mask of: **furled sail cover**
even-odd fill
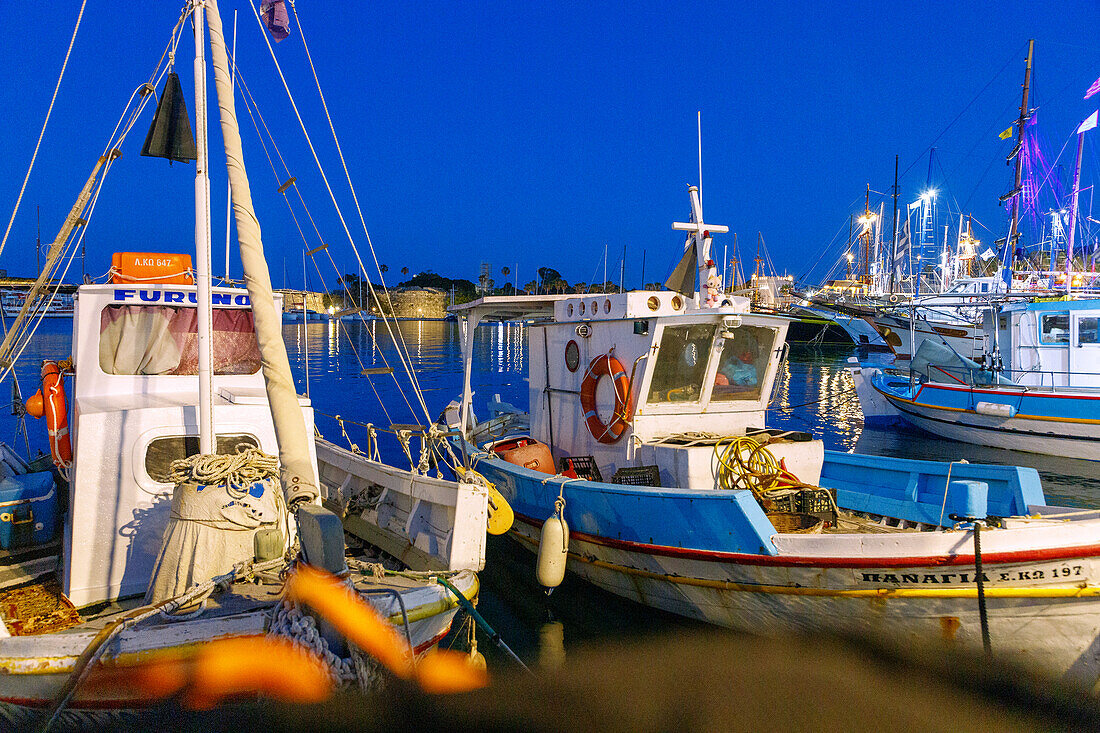
[[[693,239],[688,239],[691,243],[681,259],[665,283],[666,289],[678,292],[687,297],[694,297],[697,266],[696,250]]]
[[[148,133],[141,152],[143,156],[166,158],[170,161],[189,162],[197,159],[197,148],[190,125],[186,105],[178,75],[173,72],[167,75],[164,91],[158,103],[153,122]]]

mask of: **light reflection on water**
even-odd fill
[[[309,355],[310,395],[316,408],[318,427],[331,439],[342,440],[339,428],[329,416],[387,427],[391,424],[423,424],[423,414],[407,385],[401,353],[418,373],[424,401],[433,420],[462,390],[460,323],[441,321],[403,321],[398,323],[321,321],[283,325],[283,334],[298,390],[306,392],[305,353]],[[1091,507],[1100,505],[1100,462],[1037,455],[948,441],[908,427],[865,428],[851,378],[842,367],[853,350],[843,346],[808,347],[793,344],[776,384],[768,425],[809,432],[822,438],[829,449],[933,460],[958,460],[1035,467],[1040,473],[1049,502]],[[506,401],[523,407],[528,403],[526,329],[517,323],[483,325],[475,334],[476,355],[471,381],[475,394],[475,412],[483,415],[486,402],[497,392]],[[24,399],[38,389],[40,361],[70,356],[71,323],[56,318],[43,321],[16,368]],[[16,439],[17,419],[4,409],[0,415],[0,439],[23,449],[23,438]],[[31,451],[48,449],[44,424],[28,418]],[[350,439],[365,446],[366,431],[356,424],[345,423]],[[395,443],[383,441],[384,458],[396,461],[400,456]],[[392,366],[394,374],[364,376],[361,370]],[[404,341],[404,351],[394,347],[395,339]]]

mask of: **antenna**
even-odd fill
[[[697,112],[697,130],[698,152],[698,172],[700,208],[702,210],[702,162],[701,129],[701,110]]]

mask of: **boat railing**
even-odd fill
[[[1026,369],[1004,369],[994,370],[988,367],[928,364],[918,372],[922,382],[936,382],[973,387],[988,387],[995,386],[1035,389],[1051,389],[1061,387],[1100,387],[1100,373],[1075,371],[1065,371]]]

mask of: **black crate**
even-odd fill
[[[799,513],[814,514],[834,511],[834,503],[828,489],[803,489],[796,494],[797,497],[795,511]]]
[[[659,467],[655,465],[651,466],[629,467],[624,467],[617,470],[611,479],[611,483],[624,485],[637,486],[660,487],[660,482]]]
[[[576,473],[578,477],[589,481],[602,482],[603,478],[598,466],[593,456],[571,456],[559,458],[559,472],[563,473],[567,470],[571,469]]]

